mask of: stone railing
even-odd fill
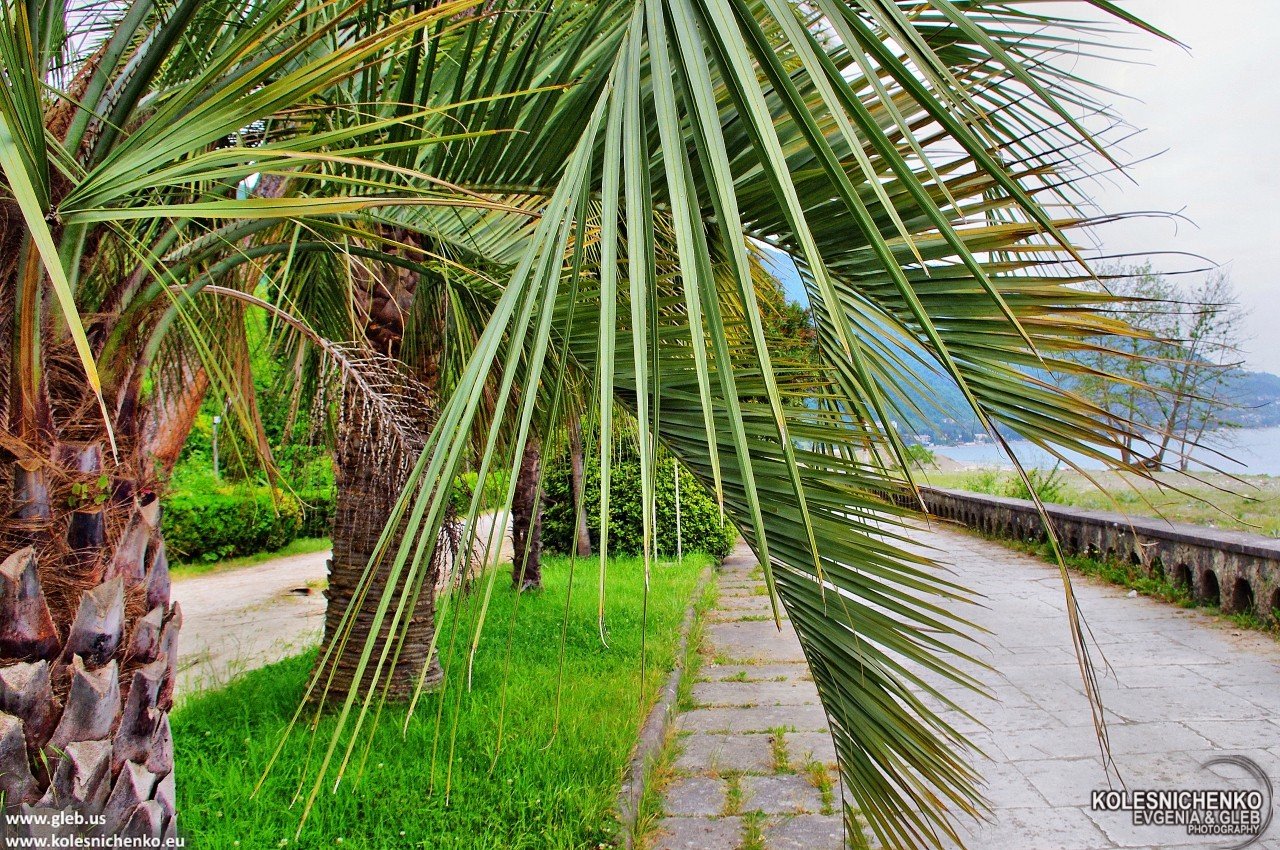
[[[1187,588],[1197,600],[1219,605],[1226,613],[1249,612],[1271,621],[1280,607],[1280,539],[1196,525],[1058,505],[1046,505],[1046,510],[1053,523],[1061,546],[1066,554],[1125,561],[1143,567],[1151,576],[1163,578]],[[926,487],[920,490],[929,513],[992,535],[1027,541],[1043,541],[1045,536],[1041,517],[1031,501],[946,489]]]

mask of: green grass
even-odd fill
[[[725,780],[726,784],[725,798],[722,811],[722,816],[733,816],[741,813],[745,795],[741,782],[743,772],[738,770],[721,771],[720,777]]]
[[[1218,473],[1196,473],[1196,480],[1173,473],[1158,473],[1153,480],[1127,473],[1109,472],[1092,473],[1102,490],[1078,473],[1065,470],[1057,476],[1061,484],[1055,502],[1088,509],[1118,511],[1133,516],[1158,516],[1173,521],[1244,531],[1271,536],[1280,536],[1280,477],[1264,476],[1233,477]],[[992,470],[952,471],[925,470],[923,477],[934,486],[1004,495],[1012,480],[1012,473]]]
[[[613,811],[622,776],[641,723],[672,664],[678,629],[697,577],[711,559],[692,555],[680,565],[661,563],[653,568],[647,629],[642,626],[643,576],[637,558],[610,562],[606,602],[607,646],[601,644],[596,621],[598,561],[579,558],[565,627],[569,559],[546,558],[543,592],[515,597],[499,574],[469,693],[464,688],[465,648],[484,587],[469,596],[441,625],[443,662],[450,677],[443,692],[424,699],[402,738],[403,709],[388,707],[377,730],[364,776],[348,775],[335,795],[330,780],[296,843],[301,804],[290,806],[312,739],[305,730],[293,734],[258,797],[249,797],[303,691],[313,652],[246,675],[223,690],[193,698],[172,716],[179,768],[179,806],[190,842],[198,847],[511,848],[579,848],[614,842],[618,831]],[[315,736],[317,747],[328,744],[333,719],[324,719]],[[561,649],[564,663],[558,730],[554,730]],[[643,689],[640,672],[642,636],[646,652]]]
[[[810,755],[803,767],[803,773],[811,785],[819,791],[822,801],[822,814],[829,815],[834,814],[834,781],[830,769],[824,764]]]
[[[779,726],[770,730],[771,757],[774,773],[781,774],[793,772],[790,760],[789,746],[786,737],[788,727]]]
[[[709,644],[706,632],[705,614],[714,607],[718,600],[719,591],[717,577],[713,575],[695,606],[695,618],[691,627],[686,647],[684,662],[684,673],[678,685],[676,704],[676,710],[682,712],[688,711],[695,707],[692,692],[693,686],[698,680],[702,665],[706,659]]]
[[[743,832],[739,850],[765,850],[766,846],[763,830],[766,818],[763,812],[756,810],[744,813],[743,820]]]
[[[170,567],[172,577],[178,579],[252,566],[284,557],[327,551],[332,547],[330,537],[322,538],[298,538],[278,550],[259,553],[212,562],[198,562],[186,564],[175,564]]]

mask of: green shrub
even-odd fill
[[[208,486],[175,490],[165,498],[162,516],[162,527],[170,559],[183,562],[210,561],[279,549],[303,534],[308,519],[298,498],[282,490],[242,484],[234,487],[215,486],[211,480]],[[328,522],[313,516],[308,521],[317,532],[313,536],[322,536],[327,532],[318,530]]]
[[[336,495],[332,487],[319,489],[298,490],[296,494],[301,504],[302,516],[299,537],[330,537],[336,504]]]
[[[1027,478],[1031,485],[1029,490],[1026,482],[1014,473],[1003,473],[990,469],[981,470],[967,477],[961,486],[963,490],[991,495],[1030,500],[1033,491],[1037,494],[1041,501],[1047,503],[1062,503],[1069,496],[1067,482],[1062,471],[1056,466],[1049,470],[1030,468],[1026,470]]]
[[[997,496],[1000,492],[1001,476],[997,471],[992,469],[983,469],[966,478],[960,487],[967,491]]]
[[[609,540],[610,555],[642,554],[643,539],[641,470],[638,455],[633,446],[623,450],[611,465]],[[680,521],[683,552],[704,552],[718,558],[727,556],[737,537],[736,528],[726,519],[722,522],[718,507],[700,483],[688,471],[680,469]],[[543,522],[543,544],[550,551],[569,552],[575,539],[574,512],[569,464],[566,456],[551,463],[544,477],[545,503]],[[669,557],[677,553],[675,494],[671,457],[664,452],[659,454],[655,478],[656,554]],[[600,481],[598,458],[586,463],[584,504],[593,545],[600,525]]]
[[[1048,471],[1032,468],[1026,470],[1027,482],[1013,474],[1004,486],[1002,496],[1030,500],[1033,491],[1043,503],[1059,503],[1065,495],[1066,485],[1061,470],[1056,466]]]
[[[510,476],[509,469],[491,469],[486,479],[479,508],[481,512],[495,511],[501,507],[506,497]],[[453,504],[459,514],[464,515],[470,507],[478,477],[477,472],[467,472],[458,477],[452,491]]]

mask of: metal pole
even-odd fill
[[[680,500],[680,484],[678,460],[673,457],[673,469],[675,500],[675,513],[677,537],[677,555],[678,561],[683,562],[682,544],[681,513]]]
[[[218,430],[218,427],[221,421],[221,415],[216,415],[213,417],[212,448],[213,470],[215,480],[219,478]]]

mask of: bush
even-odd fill
[[[962,489],[977,493],[1029,500],[1033,490],[1044,503],[1061,503],[1067,495],[1067,483],[1061,470],[1056,466],[1050,470],[1031,468],[1026,470],[1027,477],[1031,485],[1030,489],[1020,477],[1012,473],[1002,474],[994,470],[983,470],[965,479]]]
[[[1066,489],[1062,471],[1057,466],[1047,471],[1034,468],[1027,469],[1026,473],[1030,486],[1016,475],[1010,477],[1004,488],[1003,495],[1012,498],[1030,500],[1032,491],[1045,503],[1057,503],[1062,501]]]
[[[975,474],[967,477],[961,484],[961,489],[989,495],[1000,495],[1001,476],[996,470],[988,469],[982,469]]]
[[[609,541],[609,555],[637,555],[643,551],[642,493],[640,463],[634,446],[629,446],[611,465]],[[736,529],[727,518],[722,523],[719,510],[712,498],[694,476],[682,468],[680,472],[680,497],[681,543],[684,552],[704,552],[720,559],[728,555],[737,537]],[[543,519],[543,544],[549,551],[570,552],[575,538],[574,510],[568,457],[552,462],[545,475],[546,501]],[[655,484],[656,516],[655,541],[658,555],[670,557],[677,553],[675,495],[671,456],[659,452]],[[600,479],[598,458],[586,463],[584,504],[587,512],[587,522],[594,547],[600,523]]]
[[[480,512],[495,511],[502,507],[505,500],[510,478],[510,470],[491,468],[486,480],[479,507]],[[478,478],[478,472],[467,472],[459,476],[452,491],[453,504],[458,513],[464,516],[470,507]]]
[[[299,490],[296,495],[301,503],[302,516],[301,529],[298,536],[318,538],[330,536],[336,505],[336,495],[332,487],[321,489]]]
[[[326,536],[334,505],[332,491],[309,491],[301,495],[306,507],[299,498],[282,490],[260,485],[220,486],[210,479],[201,487],[190,481],[185,488],[171,491],[164,500],[162,527],[167,550],[174,562],[212,561],[279,549],[301,536]]]

